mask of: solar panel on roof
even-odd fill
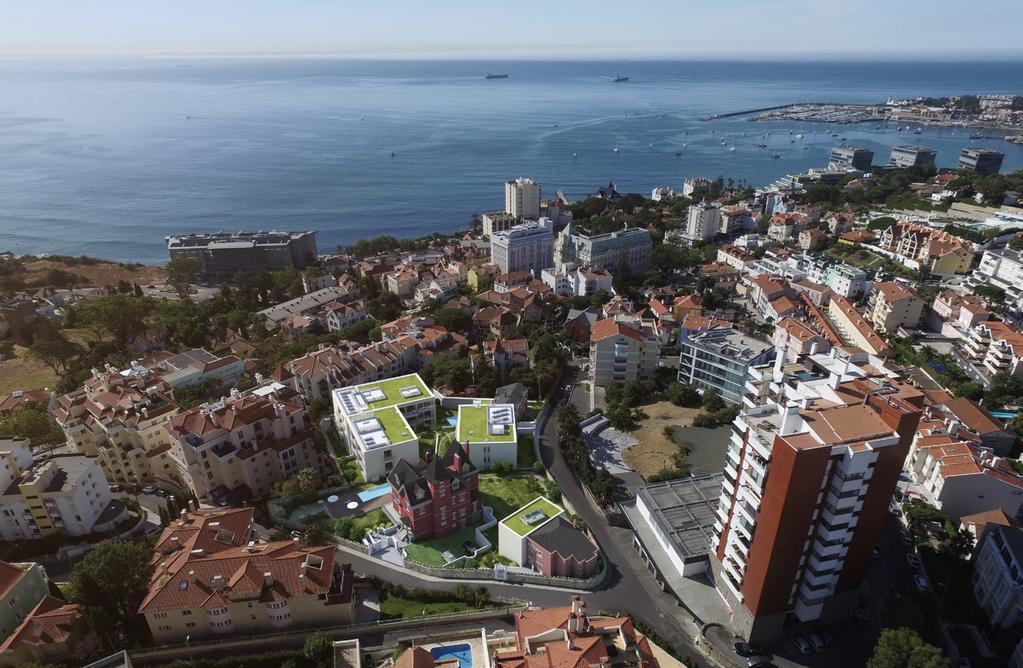
[[[407,387],[400,388],[400,393],[403,398],[409,398],[421,395],[422,393],[418,387],[414,386]]]

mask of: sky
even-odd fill
[[[1023,59],[1019,28],[1023,23],[1023,0],[715,0],[545,0],[81,0],[0,0],[0,53],[55,55],[292,55],[385,58],[600,59],[647,58],[740,59],[754,57],[780,58],[945,59]]]

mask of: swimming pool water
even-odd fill
[[[431,655],[438,660],[442,660],[456,658],[459,662],[460,668],[473,668],[471,645],[464,643],[459,644],[435,647],[430,650]]]
[[[390,484],[382,484],[357,493],[358,498],[364,503],[370,501],[390,492],[391,488]]]

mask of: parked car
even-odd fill
[[[761,646],[756,644],[740,641],[733,643],[733,648],[736,653],[743,657],[765,656],[769,656],[769,653]]]
[[[829,648],[834,646],[835,642],[835,639],[833,634],[829,632],[819,632],[820,636],[824,642],[825,646]]]
[[[119,484],[111,484],[109,487],[111,492],[114,493],[118,493],[122,491],[122,486]]]
[[[900,539],[904,546],[911,546],[913,543],[912,537],[906,530],[902,529],[900,531]]]
[[[822,639],[815,633],[810,633],[808,638],[813,646],[814,652],[819,652],[824,649],[825,645]]]
[[[813,651],[811,642],[805,637],[801,635],[797,635],[792,639],[801,655],[808,655]]]
[[[921,591],[927,591],[930,589],[930,585],[929,581],[925,576],[921,575],[915,575],[914,578],[914,582],[917,588]]]
[[[915,570],[919,569],[921,564],[920,560],[918,556],[914,554],[907,554],[906,559],[907,565],[911,568]]]
[[[902,517],[902,512],[898,505],[893,503],[889,508],[890,513],[897,517]]]
[[[775,665],[771,663],[771,657],[767,656],[750,656],[747,660],[747,668],[770,668]]]
[[[151,494],[156,494],[157,490],[158,489],[154,486],[150,485],[142,488],[142,493],[153,495]]]
[[[881,553],[882,554],[880,549],[876,547],[874,547],[872,551],[873,558],[877,558],[881,557]]]

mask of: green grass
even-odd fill
[[[489,506],[493,509],[494,515],[499,521],[543,493],[539,480],[532,474],[506,474],[502,475],[488,472],[480,472],[479,477],[479,487],[482,497],[482,505]]]
[[[533,446],[533,437],[530,435],[524,435],[519,437],[517,448],[517,468],[524,469],[532,469],[533,464],[536,462],[536,458]]]
[[[431,566],[444,566],[446,562],[443,556],[443,551],[448,551],[457,557],[464,555],[463,542],[469,541],[475,544],[475,528],[467,528],[444,537],[423,540],[406,546],[405,550],[408,557],[415,561]]]
[[[387,516],[382,509],[377,508],[360,517],[354,518],[354,524],[362,533],[374,527],[381,525],[388,525],[391,523]]]
[[[514,429],[510,429],[507,433],[499,435],[489,434],[488,429],[487,405],[479,406],[464,405],[459,408],[458,433],[458,439],[463,442],[469,441],[474,443],[495,442],[505,443],[515,441],[516,435]]]
[[[415,437],[415,433],[408,424],[404,417],[398,409],[394,407],[390,407],[383,409],[374,411],[371,415],[379,420],[389,440],[393,443],[399,443],[407,441]]]
[[[423,615],[433,615],[464,612],[477,609],[471,605],[461,601],[439,602],[423,602],[404,598],[388,594],[380,604],[381,619],[410,619],[419,617]]]
[[[542,511],[548,519],[562,513],[561,509],[545,499],[541,498],[522,508],[512,516],[506,518],[503,523],[520,536],[524,536],[540,525],[539,523],[534,525],[529,525],[524,522],[522,518],[529,513],[536,511]]]
[[[418,401],[432,397],[432,394],[416,373],[403,376],[369,383],[356,386],[361,391],[372,389],[379,389],[385,394],[385,398],[369,404],[370,411],[411,401]],[[415,386],[420,390],[420,394],[414,397],[404,398],[400,392],[401,388]]]

